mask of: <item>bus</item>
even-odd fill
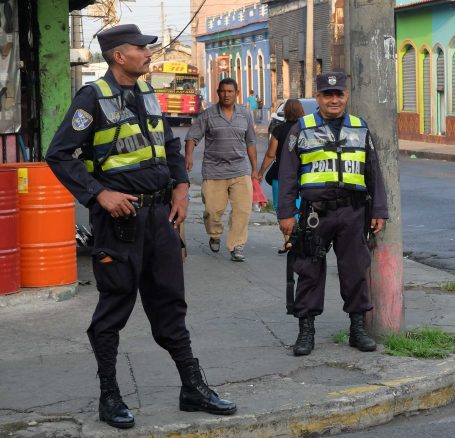
[[[150,65],[150,72],[146,76],[145,80],[151,84],[154,90],[160,104],[162,112],[174,126],[186,122],[191,122],[200,113],[202,100],[199,91],[199,76],[197,67],[191,65],[184,62],[174,61],[164,61],[156,63]]]

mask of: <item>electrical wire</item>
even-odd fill
[[[175,38],[172,39],[166,46],[162,47],[161,46],[160,52],[164,52],[164,50],[172,45],[184,32],[188,27],[194,20],[200,11],[207,0],[203,0],[202,2],[190,20],[186,25]],[[160,58],[162,53],[160,53],[160,55],[151,60],[151,64],[155,61]]]

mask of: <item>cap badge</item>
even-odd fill
[[[336,76],[330,76],[329,75],[328,80],[329,85],[333,85],[332,86],[336,84],[337,83]]]

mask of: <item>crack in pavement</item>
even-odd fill
[[[138,403],[140,409],[142,406],[141,398],[140,397],[137,382],[135,377],[131,360],[128,353],[124,353],[127,362],[130,375],[133,382],[134,392],[136,396]]]
[[[285,348],[290,347],[284,343],[281,339],[268,325],[262,318],[259,318],[259,315],[255,314],[258,316],[258,319],[263,325],[266,329],[272,336],[274,338],[279,342],[281,346]]]
[[[17,413],[31,413],[36,409],[45,408],[60,404],[69,402],[81,399],[81,397],[76,397],[78,398],[72,398],[63,400],[59,400],[51,403],[40,405],[35,405],[30,407],[25,410],[19,410],[12,408],[1,408],[0,410],[11,411]]]

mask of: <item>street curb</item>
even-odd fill
[[[139,427],[124,436],[139,438],[222,438],[247,438],[287,436],[298,437],[310,437],[359,430],[389,422],[396,416],[408,413],[444,406],[455,401],[455,361],[450,359],[437,364],[434,368],[441,368],[434,374],[415,377],[406,377],[398,380],[382,381],[366,385],[328,393],[324,401],[316,403],[309,403],[278,411],[264,412],[260,414],[240,415],[210,419],[198,420],[198,424],[170,424],[163,427]],[[90,432],[87,436],[94,437]]]
[[[0,307],[12,306],[30,303],[42,300],[48,300],[50,299],[59,302],[67,300],[75,296],[78,290],[79,285],[77,281],[76,283],[69,284],[67,285],[37,288],[22,288],[18,293],[0,296]]]
[[[446,161],[454,162],[455,160],[455,155],[441,153],[430,151],[419,151],[404,149],[400,149],[399,151],[401,156],[415,156],[415,158],[422,159],[447,160]]]
[[[189,422],[184,413],[178,422],[159,426],[137,424],[134,429],[122,431],[121,436],[125,438],[236,438],[313,437],[360,430],[387,423],[399,415],[445,406],[455,401],[455,358],[445,360],[431,364],[432,373],[416,376],[407,376],[394,380],[381,380],[364,385],[326,393],[321,401],[309,402],[282,409],[233,416],[195,417],[194,422]],[[62,421],[74,425],[73,433],[86,438],[107,438],[120,436],[119,431],[113,428],[108,429],[96,420],[94,415],[90,414],[91,419],[78,417],[78,415],[67,416],[37,416],[25,421],[29,426],[46,425],[52,430],[52,425]],[[61,429],[51,436],[77,436],[67,434],[67,426],[62,425]],[[0,431],[12,429],[24,422],[20,423],[1,424]],[[139,419],[141,415],[140,410],[137,414]]]

